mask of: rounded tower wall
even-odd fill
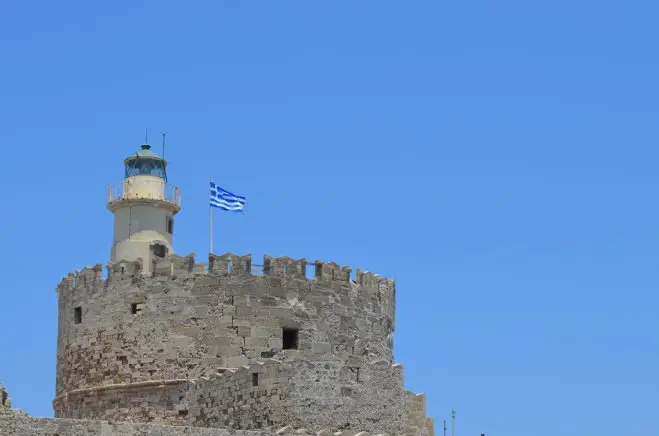
[[[142,199],[165,200],[165,181],[162,177],[143,175],[126,177],[123,182],[123,195],[125,199]]]
[[[161,207],[154,207],[154,204],[130,201],[114,209],[114,238],[112,250],[112,261],[143,259],[146,269],[150,270],[148,263],[152,257],[152,245],[159,244],[166,246],[166,254],[173,254],[173,213],[170,209]]]
[[[102,280],[100,265],[67,276],[58,287],[59,309],[56,402],[56,416],[68,417],[60,397],[77,390],[150,381],[194,379],[217,372],[218,368],[237,367],[266,358],[315,361],[346,360],[356,355],[371,360],[394,360],[391,339],[394,326],[394,282],[359,270],[354,281],[350,277],[350,268],[316,261],[314,278],[306,278],[306,260],[264,257],[263,275],[253,274],[251,256],[210,256],[208,267],[195,263],[194,256],[170,256],[157,260],[150,275],[144,275],[142,261],[108,264],[108,278]]]

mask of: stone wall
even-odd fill
[[[24,417],[12,415],[0,415],[0,436],[97,436],[224,436],[238,436],[235,431],[220,429],[214,429],[167,426],[161,425],[98,421]],[[239,436],[274,436],[274,433],[262,432],[250,432]]]
[[[333,432],[350,429],[358,429],[378,433],[401,434],[411,427],[414,434],[426,425],[425,403],[418,401],[419,396],[405,393],[403,386],[403,368],[385,361],[369,363],[360,358],[354,357],[347,360],[290,360],[282,362],[270,359],[236,369],[226,369],[211,376],[189,381],[179,380],[145,382],[86,389],[70,392],[56,400],[55,408],[61,415],[77,419],[88,418],[134,422],[152,422],[171,425],[242,429],[247,430],[291,426],[313,430],[328,429]]]
[[[434,436],[434,424],[432,419],[426,416],[426,399],[425,394],[417,394],[410,391],[405,391],[406,397],[405,405],[406,413],[405,434],[418,434],[421,432],[425,432],[430,436]]]
[[[5,387],[0,383],[0,422],[4,419],[8,419],[22,416],[26,416],[25,412],[17,409],[12,408],[12,402]],[[4,436],[6,434],[1,431],[2,427],[0,424],[0,435]]]
[[[406,409],[401,366],[382,361],[367,363],[361,359],[353,358],[348,361],[338,360],[292,360],[281,362],[272,360],[216,375],[207,379],[198,380],[189,393],[190,425],[209,427],[220,427],[242,429],[256,429],[288,425],[312,430],[329,429],[334,432],[349,429],[360,429],[365,431],[395,434],[402,434],[406,424]]]
[[[211,256],[209,272],[194,263],[194,257],[171,256],[157,264],[154,278],[142,276],[141,262],[122,262],[108,266],[108,280],[100,279],[100,265],[66,277],[58,287],[59,303],[57,374],[57,395],[73,390],[101,385],[162,379],[190,379],[213,373],[219,368],[241,366],[263,358],[286,359],[288,353],[309,355],[329,353],[341,356],[360,354],[375,359],[392,359],[393,305],[393,282],[376,278],[368,273],[359,273],[357,281],[347,280],[347,270],[331,264],[316,263],[317,277],[308,279],[288,268],[282,273],[282,268],[291,262],[288,258],[274,259],[266,257],[264,276],[250,275],[251,257],[221,256]],[[282,350],[282,328],[299,329],[298,350]]]
[[[21,415],[0,414],[0,436],[41,436],[45,435],[68,436],[208,436],[303,436],[307,435],[324,436],[371,436],[366,432],[360,432],[350,431],[333,433],[327,430],[322,430],[318,432],[311,432],[304,429],[295,429],[289,426],[277,430],[247,431],[226,429],[171,426],[152,424],[62,419],[42,418],[34,418]],[[420,433],[413,436],[427,436],[429,435]]]
[[[123,384],[118,384],[72,391],[54,400],[54,408],[58,416],[63,416],[74,419],[96,419],[112,421],[141,422],[154,422],[170,425],[184,425],[188,423],[187,411],[188,405],[186,396],[189,389],[189,382],[185,380],[162,380]]]
[[[233,370],[227,370],[209,377],[198,380],[191,384],[188,400],[190,419],[189,424],[195,426],[243,429],[247,430],[269,428],[275,426],[284,427],[287,423],[283,418],[282,410],[286,409],[288,405],[282,399],[282,394],[290,389],[287,385],[287,379],[283,377],[281,363],[273,360],[268,360]]]
[[[316,429],[329,428],[335,431],[350,429],[360,429],[371,432],[379,432],[393,434],[401,434],[404,428],[405,414],[405,400],[403,384],[403,367],[384,360],[368,362],[361,358],[354,357],[347,360],[325,360],[298,362],[285,362],[283,365],[289,388],[283,391],[282,400],[285,406],[280,412],[282,416],[280,422],[287,422],[296,427]]]
[[[391,363],[393,358],[391,339],[394,327],[394,282],[358,270],[354,281],[350,277],[351,269],[331,263],[316,262],[314,278],[305,277],[306,261],[264,256],[263,275],[252,274],[252,257],[229,255],[209,257],[209,267],[195,263],[194,256],[169,256],[156,264],[152,275],[144,276],[141,262],[120,262],[108,265],[108,278],[102,280],[100,264],[68,276],[58,285],[59,309],[56,397],[54,404],[56,417],[114,419],[128,411],[129,419],[178,423],[178,414],[167,415],[180,406],[176,394],[147,384],[117,388],[110,391],[94,389],[104,386],[162,381],[190,380],[212,375],[224,368],[235,368],[269,358],[285,361],[331,362],[337,368],[353,357],[368,361],[382,360]],[[161,413],[140,404],[139,397],[128,392],[139,392],[143,387],[142,398],[161,398]],[[296,332],[296,347],[284,350],[284,329]]]

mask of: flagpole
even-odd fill
[[[210,216],[209,221],[209,246],[210,254],[213,254],[213,208],[209,201]],[[210,178],[210,182],[212,183],[212,178]]]

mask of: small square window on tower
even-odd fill
[[[80,324],[82,321],[82,311],[81,307],[75,307],[74,310],[74,323],[76,324]]]
[[[298,349],[298,329],[288,328],[283,328],[283,349]]]

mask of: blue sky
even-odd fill
[[[16,405],[34,415],[51,416],[54,389],[57,324],[55,285],[70,271],[109,260],[113,219],[105,207],[107,185],[123,177],[122,158],[139,148],[148,127],[155,145],[166,131],[170,180],[182,188],[184,207],[177,220],[176,251],[206,257],[208,244],[207,178],[212,177],[224,187],[249,197],[247,217],[216,213],[215,251],[320,258],[397,278],[396,360],[404,364],[407,387],[428,393],[428,407],[439,435],[452,407],[458,411],[457,436],[481,434],[514,436],[658,434],[659,362],[657,272],[659,237],[657,195],[659,64],[656,59],[658,5],[648,1],[358,1],[283,1],[1,2],[0,7],[0,144],[3,159],[0,270],[0,381],[7,385]]]

